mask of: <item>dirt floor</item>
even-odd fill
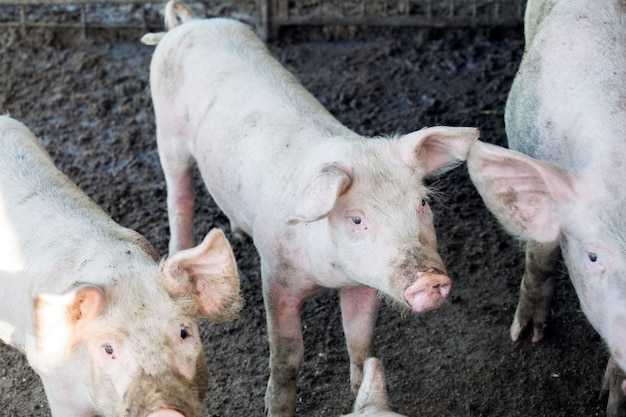
[[[386,373],[386,381],[393,409],[411,416],[531,416],[568,417],[604,415],[604,401],[598,397],[607,354],[602,343],[580,311],[575,294],[565,275],[560,281],[550,329],[544,341],[533,345],[527,337],[514,345],[507,333],[514,312],[523,265],[522,247],[502,230],[485,208],[462,166],[436,182],[445,197],[434,205],[440,250],[454,284],[449,299],[440,309],[404,317],[383,306],[377,323],[376,342]],[[147,72],[153,48],[138,43],[140,32],[91,31],[85,40],[78,31],[29,30],[26,35],[5,28],[0,31],[0,109],[27,124],[39,137],[60,168],[117,221],[144,234],[164,256],[168,238],[165,185],[156,151],[154,122]],[[410,131],[438,124],[480,127],[484,141],[504,145],[503,107],[523,50],[522,27],[440,30],[415,28],[350,30],[288,29],[269,48],[338,119],[355,131],[365,135]],[[205,403],[207,416],[263,416],[263,398],[268,372],[268,347],[260,284],[259,261],[251,240],[232,243],[242,274],[242,287],[247,303],[239,319],[228,325],[204,325],[203,334],[212,381]],[[302,416],[336,416],[350,411],[353,400],[348,381],[348,364],[336,292],[327,292],[307,302],[303,314],[306,355],[299,382],[297,413]],[[49,416],[49,411],[40,381],[21,355],[8,346],[0,345],[0,416]],[[197,239],[215,225],[228,231],[228,223],[198,182]]]

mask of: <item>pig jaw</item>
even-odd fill
[[[125,398],[126,417],[202,417],[202,403],[208,384],[205,360],[199,358],[198,372],[203,374],[197,374],[194,381],[190,382],[183,377],[170,372],[163,373],[158,375],[149,375],[144,372],[140,372],[130,389]]]
[[[626,317],[620,316],[614,320],[611,330],[612,332],[609,338],[609,345],[612,356],[622,370],[622,371],[626,371]],[[626,388],[626,385],[622,385],[622,389]]]
[[[451,284],[451,280],[447,275],[434,271],[418,272],[418,279],[404,291],[404,298],[414,311],[421,312],[438,307],[446,298],[450,292]]]
[[[102,417],[202,417],[202,404],[208,385],[208,372],[203,353],[198,356],[196,363],[196,370],[192,380],[170,370],[163,370],[156,373],[149,373],[140,366],[130,377],[130,384],[120,397],[115,385],[116,381],[108,376],[95,377],[93,381],[94,393],[96,401],[96,408]]]

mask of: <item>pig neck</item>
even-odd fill
[[[149,270],[154,274],[158,273],[157,255],[151,245],[138,233],[122,227],[109,218],[97,205],[55,170],[48,177],[50,183],[45,191],[35,192],[27,199],[15,199],[22,202],[10,208],[9,213],[20,211],[38,214],[25,222],[15,223],[20,240],[20,250],[26,259],[37,258],[36,262],[27,262],[24,269],[7,278],[0,288],[0,295],[4,301],[1,307],[4,326],[16,329],[9,337],[9,342],[23,351],[28,341],[34,339],[34,321],[32,308],[25,311],[24,306],[31,306],[36,296],[43,293],[58,294],[63,293],[78,283],[89,283],[105,287],[113,283],[128,280]],[[128,268],[117,268],[121,261],[128,262]],[[0,336],[6,341],[7,331],[0,330]],[[41,233],[42,229],[50,232]]]
[[[237,199],[223,199],[235,201],[234,210],[232,204],[219,204],[225,212],[231,211],[239,216],[237,223],[257,241],[261,233],[266,233],[269,222],[275,227],[283,228],[289,217],[294,215],[299,203],[294,194],[296,189],[303,188],[323,165],[346,160],[351,143],[361,137],[352,132],[348,135],[330,137],[311,131],[305,131],[283,140],[275,140],[271,147],[284,150],[263,155],[249,156],[246,171],[240,174],[245,188],[241,188]]]

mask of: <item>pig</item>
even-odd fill
[[[626,3],[622,0],[529,0],[525,14],[525,51],[506,103],[505,124],[510,150],[478,142],[472,146],[468,160],[469,174],[486,204],[508,231],[526,242],[526,261],[519,301],[509,333],[516,342],[532,321],[532,341],[542,340],[548,320],[560,259],[564,260],[583,312],[607,345],[612,359],[607,369],[607,376],[614,400],[609,401],[609,415],[616,415],[615,407],[623,407],[623,371],[626,367],[626,224],[623,219],[626,202],[626,164]],[[622,377],[618,379],[610,377],[616,372]]]
[[[159,38],[150,66],[150,84],[155,113],[158,152],[166,180],[171,253],[191,246],[195,192],[192,183],[194,160],[212,197],[230,221],[231,229],[251,236],[260,257],[263,292],[270,349],[270,374],[264,399],[268,416],[292,416],[295,412],[297,379],[303,358],[303,345],[300,314],[303,301],[326,288],[339,289],[344,331],[350,360],[351,390],[356,394],[361,383],[363,361],[374,354],[373,332],[377,313],[377,291],[402,308],[420,312],[439,306],[450,292],[451,283],[439,254],[429,201],[431,192],[423,183],[423,177],[443,172],[463,162],[478,132],[475,128],[437,126],[391,137],[362,137],[338,122],[272,55],[247,24],[224,18],[203,19],[187,18],[175,9],[186,6],[175,0],[167,4],[165,18],[167,22],[183,21]]]
[[[387,392],[385,388],[383,368],[379,358],[371,357],[366,359],[363,365],[363,380],[358,392],[352,413],[342,416],[345,417],[404,417],[403,415],[393,412],[388,404]]]
[[[24,353],[29,363],[41,378],[53,416],[152,417],[200,417],[209,379],[197,322],[202,317],[218,323],[234,320],[242,305],[237,268],[230,245],[220,229],[211,230],[199,246],[175,253],[161,262],[149,242],[138,233],[118,225],[56,167],[44,148],[24,124],[8,116],[0,117],[0,339]]]

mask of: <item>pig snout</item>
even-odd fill
[[[439,306],[448,295],[451,287],[451,279],[446,275],[442,273],[434,271],[418,272],[418,279],[405,290],[404,294],[404,298],[414,311],[422,312]]]
[[[198,371],[193,382],[173,372],[164,372],[152,374],[141,372],[136,375],[134,383],[125,396],[125,408],[132,411],[126,417],[200,417],[202,413],[202,403],[208,384],[208,375],[206,371],[206,364],[204,360],[198,360],[197,366]]]
[[[177,411],[170,409],[158,409],[148,415],[147,417],[185,417],[185,416]]]

